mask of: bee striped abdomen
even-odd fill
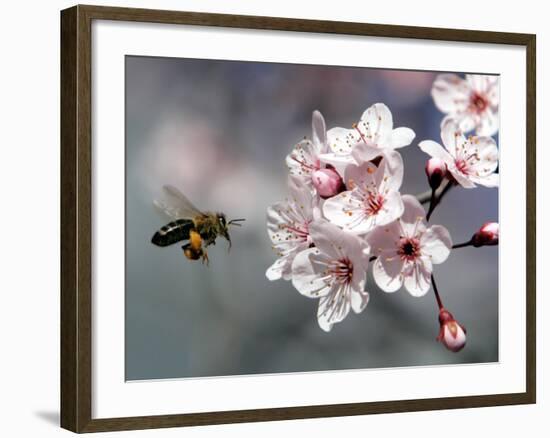
[[[183,240],[189,239],[190,232],[194,227],[194,221],[187,219],[180,219],[169,223],[156,232],[152,238],[152,243],[160,247],[168,246]]]

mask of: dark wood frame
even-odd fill
[[[61,376],[61,426],[76,433],[183,426],[341,416],[536,403],[536,200],[536,71],[536,35],[509,33],[387,25],[185,12],[88,6],[80,5],[61,11]],[[505,394],[313,406],[119,418],[91,419],[92,367],[91,250],[92,245],[91,224],[91,179],[92,175],[91,136],[91,22],[100,19],[211,26],[340,34],[517,45],[526,47],[527,157],[527,265],[526,300],[527,310],[526,333],[526,392]]]

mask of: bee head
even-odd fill
[[[217,213],[217,223],[218,233],[226,239],[229,243],[229,249],[231,246],[231,242],[230,237],[228,231],[228,223],[226,219],[225,214],[221,213]]]
[[[228,231],[230,225],[241,226],[240,222],[244,221],[246,219],[235,219],[228,221],[226,219],[225,214],[221,213],[217,213],[217,217],[219,228],[219,234],[223,236],[229,243],[229,250],[231,247],[231,240]]]

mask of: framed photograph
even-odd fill
[[[61,12],[61,307],[61,426],[76,433],[535,403],[535,214],[535,35],[464,30],[87,6],[76,6]]]

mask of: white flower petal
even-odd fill
[[[332,329],[333,325],[334,324],[328,321],[328,317],[324,314],[323,315],[323,310],[321,310],[321,303],[319,303],[317,319],[318,320],[318,324],[321,329],[326,332],[330,332]]]
[[[378,227],[382,227],[388,224],[401,217],[403,213],[404,209],[404,205],[401,196],[399,192],[394,191],[387,194],[382,208],[378,213],[376,218],[375,225]]]
[[[317,146],[308,140],[301,140],[286,157],[286,164],[291,174],[299,176],[309,176],[314,169],[318,168],[318,153]]]
[[[466,139],[456,120],[452,118],[445,118],[441,125],[441,138],[443,143],[445,147],[453,157],[457,157],[457,147],[465,143]]]
[[[475,162],[473,162],[471,168],[476,172],[475,176],[485,176],[495,171],[498,166],[499,152],[495,141],[490,137],[474,137],[472,140],[471,148],[477,156],[479,160]]]
[[[351,154],[326,153],[319,155],[319,159],[324,163],[332,166],[337,172],[340,176],[345,175],[345,172],[348,165],[353,164],[357,164]]]
[[[410,273],[404,277],[404,283],[405,287],[410,294],[416,297],[420,297],[424,295],[429,291],[431,284],[432,264],[428,257],[419,257],[411,268]]]
[[[457,123],[459,128],[463,133],[473,131],[476,127],[476,121],[477,117],[473,114],[469,112],[465,112],[453,116]],[[448,119],[446,118],[444,121]]]
[[[325,220],[320,220],[312,223],[309,228],[311,238],[316,247],[326,256],[334,260],[340,259],[345,254],[352,252],[361,252],[363,247],[359,248],[361,240],[355,236],[345,232],[337,226]]]
[[[470,89],[466,81],[465,81],[456,74],[439,74],[433,84],[431,93],[435,104],[439,110],[445,113],[456,113],[464,111],[468,105]]]
[[[383,159],[379,164],[379,169],[383,170],[383,174],[377,174],[376,179],[377,183],[379,183],[380,191],[390,190],[394,190],[398,191],[401,187],[404,173],[404,167],[403,160],[400,153],[396,151],[385,149],[383,155]]]
[[[480,120],[480,124],[476,127],[476,134],[480,136],[486,136],[490,137],[497,133],[499,129],[499,116],[498,111],[493,109],[489,107],[485,110],[481,116]]]
[[[366,272],[368,261],[368,254],[369,250],[367,242],[365,240],[347,232],[325,220],[321,220],[312,223],[310,227],[310,233],[314,243],[319,250],[326,256],[334,260],[338,260],[342,258],[349,258],[354,266],[354,271],[358,274],[357,279],[360,280]]]
[[[404,211],[401,217],[401,221],[408,224],[415,224],[419,221],[423,221],[425,217],[425,210],[417,199],[417,198],[411,195],[403,195],[402,199],[404,206]]]
[[[389,147],[394,148],[399,148],[410,145],[415,138],[415,134],[413,130],[409,128],[404,127],[400,127],[393,130],[389,137]]]
[[[463,187],[468,189],[475,188],[475,184],[472,182],[471,177],[468,177],[458,170],[453,166],[449,166],[448,169],[449,171],[456,181],[457,182]]]
[[[268,280],[273,281],[281,279],[288,280],[291,278],[291,269],[293,257],[291,259],[288,255],[283,257],[278,258],[266,271],[266,276]]]
[[[379,171],[381,171],[383,175],[384,168],[381,169],[370,161],[368,161],[358,165],[352,164],[347,167],[344,177],[344,182],[350,190],[358,186],[363,187],[367,185],[372,185],[375,179],[375,174]]]
[[[468,74],[465,76],[467,82],[472,90],[480,94],[485,94],[489,90],[490,90],[493,85],[498,82],[498,76],[486,75],[482,75]]]
[[[287,217],[283,214],[290,208],[286,202],[279,202],[267,208],[267,231],[272,243],[282,250],[285,250],[293,247],[298,243],[298,239],[294,234],[283,228],[287,223]]]
[[[395,221],[382,227],[375,228],[374,230],[367,235],[366,239],[370,247],[372,254],[379,256],[384,253],[387,257],[391,257],[397,254],[397,246],[401,229],[400,225],[398,221]]]
[[[347,129],[339,127],[335,127],[327,131],[327,141],[329,148],[332,152],[336,154],[341,155],[349,154],[356,143],[361,140],[359,133],[354,129]]]
[[[488,100],[491,107],[495,109],[499,106],[500,96],[499,78],[495,76],[489,81],[489,85],[485,93],[485,95]]]
[[[294,218],[296,219],[301,218],[304,222],[312,219],[312,209],[319,205],[319,199],[317,195],[314,195],[301,176],[289,175],[288,180],[288,187],[293,209],[296,213]]]
[[[437,264],[443,263],[448,257],[451,251],[452,245],[452,239],[447,229],[440,225],[434,225],[426,230],[426,232],[422,235],[421,242],[422,253],[428,255],[431,259],[432,263]]]
[[[434,141],[430,140],[425,140],[419,143],[420,149],[432,157],[440,159],[448,164],[453,162],[453,158],[448,151],[444,149],[441,145]]]
[[[286,252],[301,245],[308,244],[308,225],[314,218],[314,214],[318,210],[320,201],[318,197],[313,195],[310,190],[304,183],[301,178],[291,175],[289,178],[289,188],[291,199],[282,202],[278,202],[267,208],[267,224],[268,234],[273,244],[279,252]]]
[[[349,299],[346,295],[346,291],[338,285],[334,285],[331,289],[329,294],[322,297],[319,301],[319,305],[317,314],[318,324],[324,331],[329,332],[332,328],[333,324],[340,322],[346,317],[349,312],[351,304]]]
[[[378,287],[384,291],[389,293],[397,291],[402,287],[403,279],[401,272],[403,266],[403,262],[397,254],[392,257],[386,258],[383,256],[378,258],[373,265],[373,276]]]
[[[367,305],[369,301],[369,293],[365,291],[361,290],[352,290],[351,295],[351,307],[353,311],[357,314],[361,313]]]
[[[317,248],[311,248],[300,252],[296,255],[292,263],[292,284],[299,293],[310,298],[318,298],[327,295],[330,290],[330,284],[327,284],[322,274],[326,266],[326,259]]]
[[[483,181],[479,181],[478,184],[480,184],[490,188],[499,186],[499,174],[494,173],[485,177],[484,176]]]
[[[313,143],[320,146],[319,153],[326,153],[325,146],[327,142],[326,126],[325,121],[321,113],[317,110],[313,112],[312,119],[312,135]]]
[[[490,188],[498,187],[499,185],[499,174],[495,173],[481,177],[476,177],[474,176],[470,177],[471,181],[479,185],[481,185]]]
[[[381,103],[376,103],[363,112],[359,123],[359,127],[362,133],[365,127],[367,134],[367,140],[375,144],[378,144],[379,140],[390,134],[393,128],[393,120],[391,112],[385,104]]]
[[[375,146],[360,142],[354,146],[351,152],[352,157],[354,158],[358,165],[362,165],[363,163],[368,162],[378,157],[383,155],[384,150]]]
[[[352,243],[349,240],[345,242],[347,248],[347,254],[353,266],[353,274],[351,280],[351,286],[352,290],[358,293],[364,293],[365,289],[370,255],[370,248],[365,240],[356,236],[350,235],[348,234],[349,238],[354,239],[356,243]]]
[[[323,205],[323,214],[332,223],[341,227],[348,227],[353,224],[363,220],[364,212],[363,204],[355,191],[346,191],[326,200]],[[366,227],[360,227],[362,230]]]

